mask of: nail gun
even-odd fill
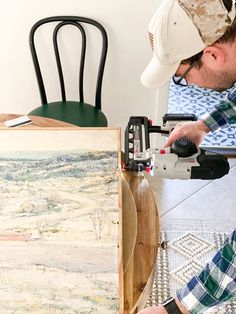
[[[171,147],[160,149],[154,149],[150,148],[150,133],[160,133],[168,136],[174,128],[176,124],[180,122],[193,121],[197,120],[196,116],[192,114],[166,114],[163,118],[163,126],[153,126],[151,122],[147,117],[141,116],[131,116],[125,131],[125,163],[124,167],[126,170],[141,171],[145,170],[153,175],[171,179],[201,179],[210,180],[220,178],[229,172],[229,164],[227,158],[219,154],[196,147],[196,146],[193,142],[186,138],[181,138],[174,142]]]

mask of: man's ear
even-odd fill
[[[224,49],[221,46],[217,45],[211,45],[213,46],[206,47],[203,51],[203,55],[201,59],[205,65],[206,65],[210,68],[217,69],[217,68],[221,68],[225,62],[226,57]]]

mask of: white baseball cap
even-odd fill
[[[149,34],[153,51],[153,57],[141,77],[141,82],[147,87],[154,88],[158,88],[166,84],[169,80],[176,72],[182,60],[186,59],[200,52],[206,47],[212,44],[220,38],[225,33],[227,29],[232,23],[235,17],[235,0],[232,0],[232,9],[228,12],[222,0],[163,0],[163,1],[154,15],[149,25]]]

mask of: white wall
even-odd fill
[[[147,31],[148,23],[156,9],[160,0],[87,0],[14,0],[5,1],[1,11],[0,28],[1,35],[0,66],[1,71],[0,82],[1,99],[0,104],[0,113],[21,113],[25,114],[40,104],[40,100],[28,44],[28,36],[30,28],[34,22],[41,18],[54,15],[79,15],[97,19],[107,29],[109,40],[109,50],[103,84],[103,111],[107,114],[110,126],[125,126],[130,115],[145,115],[155,120],[156,108],[156,92],[143,87],[140,82],[140,75],[151,57],[151,51],[148,40]]]

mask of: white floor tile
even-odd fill
[[[207,220],[211,221],[216,220],[235,220],[236,216],[236,198],[232,198],[232,193],[224,190],[214,184],[210,184],[205,187],[190,197],[179,205],[175,207],[170,211],[162,216],[164,218],[181,219],[181,218],[197,220]]]
[[[223,189],[232,193],[232,199],[236,199],[236,167],[235,165],[232,169],[231,167],[229,174],[223,177],[219,180],[215,180],[214,183],[217,186]],[[236,213],[235,211],[235,215],[236,217]]]
[[[168,212],[181,203],[210,183],[212,181],[204,180],[177,180],[163,179],[156,177],[147,176],[149,182],[154,194],[159,212],[160,216]]]

